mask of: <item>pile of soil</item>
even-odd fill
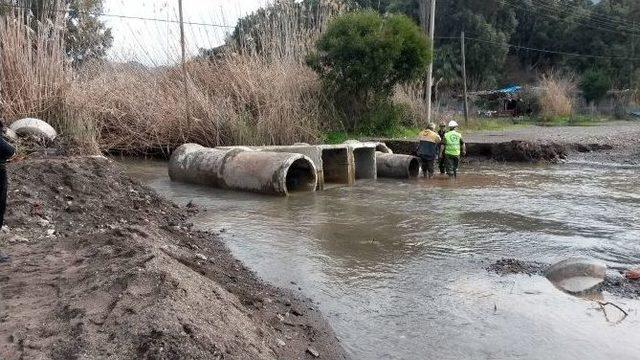
[[[213,235],[193,230],[187,216],[191,208],[180,208],[158,197],[155,193],[124,175],[118,166],[103,157],[57,157],[22,160],[7,166],[10,177],[9,203],[6,222],[12,231],[0,237],[0,250],[6,257],[0,256],[0,359],[301,359],[308,358],[345,359],[346,355],[329,327],[311,301],[298,298],[292,293],[263,283],[232,256],[222,242]]]

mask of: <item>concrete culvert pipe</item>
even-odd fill
[[[420,169],[420,159],[416,157],[408,155],[390,154],[386,153],[376,152],[377,172],[378,177],[383,178],[401,178],[405,179],[418,177]]]
[[[196,144],[185,144],[175,150],[171,157],[169,168],[169,176],[174,181],[205,185],[221,188],[285,196],[292,192],[305,191],[315,191],[317,184],[317,174],[314,163],[307,157],[300,154],[259,151],[248,151],[244,149],[218,149],[206,148]]]
[[[26,118],[14,122],[10,125],[10,129],[14,131],[18,136],[34,136],[43,140],[50,141],[54,141],[58,134],[55,129],[50,125],[46,122],[42,120],[33,118]]]

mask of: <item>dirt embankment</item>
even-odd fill
[[[118,166],[103,158],[50,158],[27,160],[8,165],[10,188],[7,221],[12,231],[0,237],[0,251],[8,257],[0,257],[0,359],[300,359],[309,358],[342,359],[346,356],[330,328],[310,300],[301,300],[290,292],[264,284],[232,257],[226,247],[212,235],[192,230],[185,214],[190,210],[180,208],[160,198],[153,192],[126,177]]]
[[[593,160],[634,165],[640,165],[640,122],[621,122],[604,123],[592,126],[567,126],[555,127],[531,126],[502,131],[480,131],[464,137],[467,143],[467,160],[492,160],[504,162],[560,162],[571,155],[588,154],[583,156]],[[411,154],[416,151],[418,140],[381,139],[396,153],[403,154]]]

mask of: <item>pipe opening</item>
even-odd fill
[[[348,184],[352,183],[350,172],[351,165],[349,159],[349,153],[348,148],[344,147],[345,148],[335,148],[323,149],[322,151],[323,173],[325,182]]]
[[[302,158],[293,162],[287,170],[286,179],[286,192],[292,192],[315,191],[317,183],[317,175],[313,165],[307,160]]]
[[[409,164],[408,171],[409,178],[414,178],[419,176],[421,162],[416,158],[413,158],[410,162]]]
[[[373,179],[377,178],[376,161],[375,148],[358,148],[353,150],[354,155],[355,167],[355,179]]]

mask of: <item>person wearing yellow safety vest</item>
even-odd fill
[[[459,124],[455,121],[451,121],[449,124],[449,131],[444,135],[443,144],[440,155],[445,157],[445,166],[447,174],[450,178],[457,177],[457,171],[459,166],[460,156],[466,156],[466,145],[463,140],[462,136],[457,130]]]
[[[417,155],[422,159],[422,166],[423,176],[431,178],[434,176],[435,170],[435,163],[438,157],[439,149],[438,149],[441,143],[441,138],[435,131],[435,124],[429,123],[426,130],[423,130],[419,135],[419,140],[420,140],[417,151]]]

